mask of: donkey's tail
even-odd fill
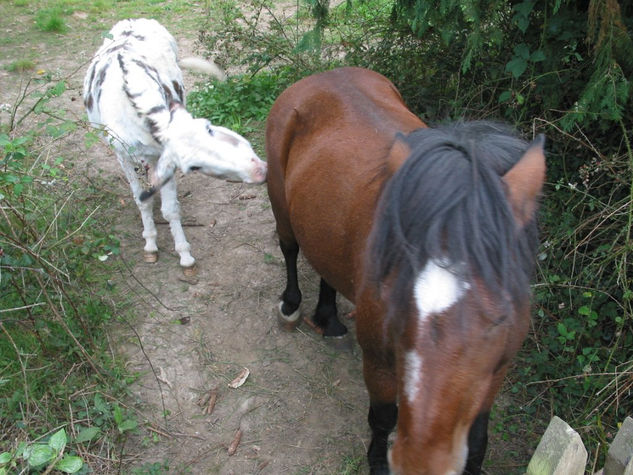
[[[178,63],[181,68],[195,72],[210,75],[222,81],[226,80],[226,74],[221,68],[211,61],[196,57],[187,57],[179,60]]]

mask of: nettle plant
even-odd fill
[[[47,442],[37,443],[32,444],[20,443],[15,451],[0,453],[0,475],[6,475],[15,471],[22,461],[26,462],[29,469],[38,471],[44,469],[49,470],[55,470],[71,474],[79,472],[83,466],[83,461],[79,456],[65,454],[65,449],[67,448],[68,438],[65,430],[63,428],[51,435]]]
[[[3,428],[0,438],[0,473],[13,473],[15,468],[73,473],[82,470],[83,461],[76,456],[76,444],[82,441],[77,432],[66,433],[64,429],[73,418],[73,406],[83,400],[85,388],[120,387],[113,377],[119,373],[107,350],[102,325],[112,319],[113,309],[107,298],[106,273],[102,263],[119,254],[119,242],[110,232],[111,218],[104,203],[113,198],[84,177],[72,173],[74,158],[65,140],[72,134],[82,133],[83,123],[68,119],[55,100],[65,93],[65,83],[43,78],[26,84],[17,102],[1,115],[8,121],[0,123],[0,375],[0,418]],[[98,431],[103,438],[118,423],[113,419]]]

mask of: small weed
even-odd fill
[[[6,70],[10,72],[23,72],[35,69],[35,64],[32,60],[26,59],[20,59],[13,62],[6,66]]]
[[[343,461],[339,473],[342,475],[351,475],[360,473],[363,466],[365,460],[364,456],[352,456],[348,455],[343,458]]]
[[[159,475],[166,474],[170,473],[170,469],[169,465],[167,461],[162,462],[146,463],[136,468],[132,469],[131,473],[134,475]]]

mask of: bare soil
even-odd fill
[[[126,310],[110,333],[112,348],[139,377],[130,387],[131,397],[127,404],[135,410],[141,427],[127,439],[123,454],[123,473],[143,468],[148,474],[151,464],[165,463],[162,473],[275,474],[318,474],[367,473],[365,454],[370,435],[366,420],[368,399],[362,378],[360,352],[355,340],[353,320],[344,319],[351,332],[344,344],[333,345],[303,325],[291,334],[280,329],[276,317],[276,306],[285,282],[285,271],[274,230],[274,222],[265,187],[231,184],[194,174],[179,178],[179,193],[185,230],[197,262],[197,276],[187,279],[179,267],[168,225],[158,225],[160,256],[156,264],[144,264],[140,217],[126,182],[112,151],[102,144],[86,149],[82,129],[61,143],[59,153],[74,164],[74,173],[95,178],[118,195],[116,231],[121,240],[121,258],[129,271],[113,273],[114,297],[127,302]],[[0,103],[13,103],[25,75],[7,72],[2,67],[30,51],[39,58],[36,66],[68,79],[69,89],[60,99],[59,106],[78,118],[82,117],[81,85],[88,61],[102,40],[94,26],[86,28],[80,15],[71,19],[71,32],[61,35],[42,36],[0,55]],[[309,315],[315,304],[319,280],[303,259],[299,264],[304,314]],[[161,19],[178,40],[182,57],[196,52],[196,32],[179,28],[177,18]],[[500,441],[492,434],[487,466],[501,462],[504,468],[488,469],[487,473],[510,473],[514,464]],[[1,23],[2,34],[31,29],[30,16]],[[234,390],[227,385],[246,367],[251,372],[244,385]],[[338,306],[344,315],[354,307],[342,298]],[[198,79],[185,72],[188,87]],[[210,410],[211,393],[216,395],[215,406]]]

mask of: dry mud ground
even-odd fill
[[[62,142],[55,154],[64,156],[78,175],[90,177],[118,195],[116,231],[121,240],[121,257],[129,271],[113,273],[114,297],[128,302],[123,318],[129,322],[110,329],[111,346],[127,363],[128,369],[141,375],[130,388],[132,399],[126,403],[135,409],[141,427],[125,442],[122,473],[142,468],[148,473],[150,464],[165,462],[164,473],[275,474],[318,474],[367,473],[365,454],[370,437],[366,419],[368,401],[361,374],[360,351],[355,341],[353,321],[345,320],[352,333],[342,348],[336,348],[303,325],[294,334],[281,331],[274,314],[286,277],[265,187],[230,184],[193,174],[179,179],[179,194],[186,233],[197,261],[198,275],[187,280],[180,270],[167,224],[158,225],[160,258],[156,264],[143,263],[140,217],[112,151],[100,144],[87,149],[84,145],[84,132],[80,129]],[[82,116],[81,85],[88,62],[101,41],[100,33],[112,26],[104,24],[103,29],[87,28],[80,14],[68,19],[70,31],[62,35],[41,36],[0,55],[0,104],[14,101],[25,76],[1,68],[17,58],[36,52],[36,69],[44,68],[56,77],[67,77],[69,89],[60,99],[58,104],[80,120]],[[499,436],[491,433],[486,473],[511,474],[528,459],[512,460]],[[162,20],[178,40],[182,57],[196,52],[196,31],[180,29],[178,18],[167,17]],[[300,261],[300,276],[306,315],[314,308],[318,280],[305,261]],[[2,21],[2,35],[32,29],[32,16]],[[245,367],[251,372],[244,386],[232,390],[227,384]],[[233,456],[227,452],[239,429],[242,435]],[[212,412],[207,411],[210,390],[218,396]],[[353,309],[350,303],[340,299],[339,308],[343,314]],[[185,72],[189,87],[197,80]],[[261,136],[256,142],[262,156]]]

